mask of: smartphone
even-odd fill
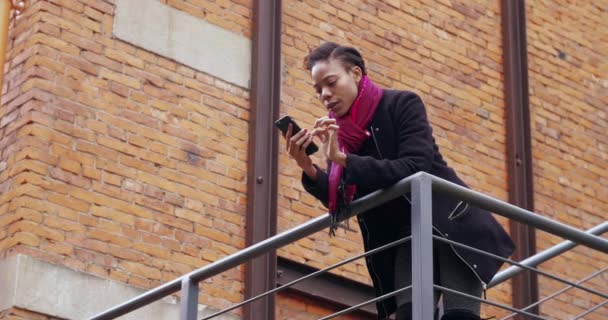
[[[281,132],[285,138],[288,128],[288,126],[291,122],[292,126],[292,136],[301,131],[301,127],[289,116],[287,115],[275,121],[275,125]],[[318,151],[318,147],[313,141],[306,149],[305,151],[308,156]]]

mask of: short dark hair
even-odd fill
[[[312,50],[304,59],[304,63],[306,70],[310,71],[315,64],[320,61],[326,61],[332,59],[338,59],[346,66],[357,66],[361,68],[363,75],[367,75],[364,60],[358,50],[352,47],[342,46],[333,42],[326,42]]]

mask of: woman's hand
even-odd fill
[[[327,156],[328,159],[343,166],[346,164],[346,154],[340,150],[338,139],[339,126],[336,124],[336,120],[328,117],[318,118],[315,123],[312,135],[318,137],[322,144],[322,148],[323,154]]]
[[[307,176],[315,182],[317,178],[317,170],[311,159],[306,153],[306,148],[313,142],[313,135],[306,129],[304,129],[292,136],[293,132],[293,126],[289,123],[287,132],[285,136],[287,142],[286,146],[288,154],[294,159],[299,167],[302,168]]]

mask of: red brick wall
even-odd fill
[[[211,1],[205,0],[160,0],[160,2],[204,20],[208,22],[241,35],[251,38],[252,26],[252,18],[253,0],[215,0]]]
[[[283,320],[315,320],[339,311],[343,309],[326,303],[320,303],[314,299],[309,298],[293,292],[288,291],[278,294],[277,298],[276,319]],[[348,320],[365,320],[369,318],[359,315],[349,313],[338,317],[333,319]]]
[[[45,315],[25,310],[17,308],[11,308],[11,309],[0,311],[0,319],[15,320],[60,320],[60,318],[52,317]]]
[[[608,48],[603,44],[608,37],[607,18],[607,8],[596,2],[579,2],[557,1],[552,3],[528,2],[527,7],[531,121],[533,136],[533,152],[535,201],[536,211],[543,215],[581,229],[588,229],[608,219],[608,173],[606,164],[608,157],[608,143],[606,139],[608,108],[608,83],[606,71],[608,66]],[[542,270],[560,275],[571,281],[577,281],[608,265],[608,256],[588,248],[578,247],[571,252],[543,264]],[[542,313],[551,319],[570,319],[604,300],[580,290],[571,290],[554,301],[545,303],[541,308]],[[561,289],[565,285],[540,276],[541,298]],[[563,240],[538,231],[538,246],[540,251]],[[606,288],[608,274],[605,273],[584,284],[601,291]],[[606,319],[608,314],[607,308],[601,308],[584,319]]]
[[[0,138],[2,148],[0,246],[2,256],[24,253],[71,268],[145,288],[151,288],[243,248],[245,241],[244,216],[246,208],[246,164],[249,97],[248,91],[123,42],[112,37],[114,1],[64,1],[33,1],[11,32],[12,41],[8,54],[10,71],[5,81],[7,90],[2,99],[2,130]],[[210,294],[201,298],[201,302],[218,308],[242,300],[242,269],[234,269],[203,285],[202,290]]]

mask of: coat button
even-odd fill
[[[380,130],[377,126],[375,129],[376,132],[379,132]]]
[[[475,264],[474,263],[473,268],[477,268],[477,265]]]
[[[448,238],[448,234],[446,232],[445,237]]]

